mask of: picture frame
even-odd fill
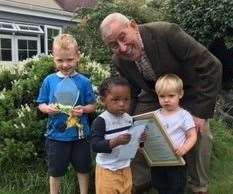
[[[154,111],[146,113],[145,113],[133,116],[134,122],[138,124],[143,123],[147,123],[147,130],[146,128],[147,134],[147,140],[144,142],[143,153],[150,167],[151,166],[178,166],[185,165],[185,161],[184,161],[183,157],[176,155],[173,144],[170,138],[162,124],[156,115]]]

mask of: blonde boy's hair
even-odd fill
[[[79,48],[77,42],[73,36],[69,34],[61,34],[57,36],[56,36],[53,42],[53,52],[55,48],[61,49],[68,50],[72,48],[74,48],[77,54],[79,54]]]
[[[164,94],[168,92],[176,92],[180,94],[183,94],[183,83],[182,81],[177,75],[173,74],[166,74],[162,76],[160,76],[155,85],[155,90],[157,94],[157,95]]]

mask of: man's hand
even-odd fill
[[[198,117],[193,116],[194,121],[197,132],[203,133],[204,132],[207,130],[205,126],[206,126],[206,120]]]

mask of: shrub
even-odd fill
[[[232,37],[233,33],[233,0],[208,0],[210,1],[202,0],[170,0],[169,7],[167,15],[169,20],[176,23],[180,24],[183,28],[198,40],[206,45],[207,45],[213,40],[217,38],[222,38],[226,39],[227,44],[233,45]]]
[[[94,8],[90,9],[83,9],[78,11],[76,17],[81,18],[81,22],[78,26],[71,28],[67,29],[69,33],[73,34],[76,38],[81,48],[84,53],[90,56],[91,60],[94,60],[103,64],[109,64],[111,59],[111,55],[108,49],[103,43],[98,29],[101,22],[108,14],[115,12],[119,12],[133,19],[139,23],[143,23],[155,20],[161,19],[161,14],[158,9],[147,5],[145,0],[137,0],[133,1],[129,0],[99,0],[97,4]]]
[[[46,119],[42,114],[38,114],[37,107],[35,100],[37,97],[40,85],[42,81],[46,76],[54,71],[54,65],[51,56],[39,56],[25,61],[25,67],[21,73],[10,83],[12,83],[11,87],[7,87],[0,92],[0,169],[6,169],[6,167],[11,167],[27,166],[34,163],[35,164],[43,158],[44,158],[44,139],[43,134],[46,127]],[[95,85],[99,84],[101,80],[108,76],[108,69],[104,68],[99,64],[82,55],[79,67],[82,73],[90,75],[90,78]],[[2,78],[2,82],[7,82],[8,77],[15,75],[8,72],[7,75]],[[1,75],[4,72],[0,72]]]

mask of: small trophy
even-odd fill
[[[70,77],[66,77],[58,84],[54,94],[56,101],[55,106],[62,112],[68,115],[69,116],[66,122],[66,129],[72,127],[76,128],[78,133],[78,138],[80,139],[84,138],[84,135],[83,126],[80,121],[80,120],[77,116],[73,115],[72,111],[78,101],[80,92],[78,88],[74,82]]]

